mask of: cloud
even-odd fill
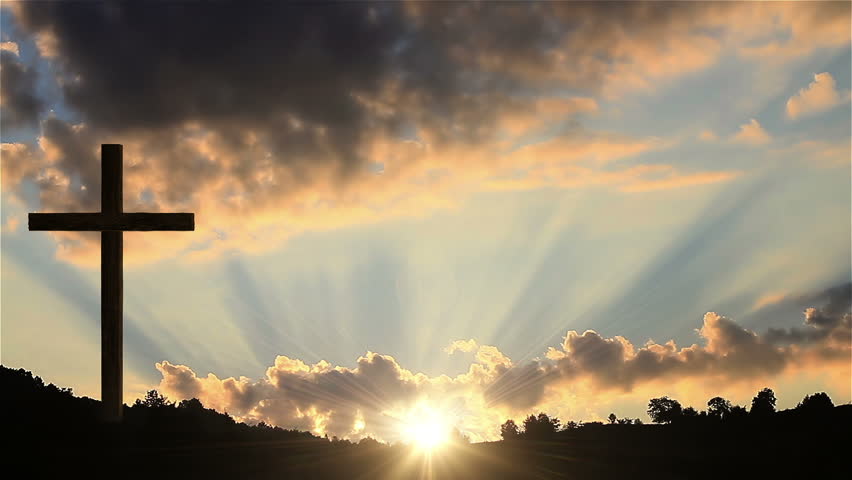
[[[768,294],[763,295],[757,299],[752,307],[751,306],[752,310],[758,310],[766,307],[772,305],[777,304],[788,297],[787,293],[778,292],[766,293]]]
[[[28,178],[40,178],[42,211],[97,210],[99,144],[125,144],[126,210],[196,211],[196,233],[127,235],[129,264],[171,257],[206,259],[232,249],[260,251],[306,229],[323,229],[452,207],[468,192],[495,189],[604,187],[631,193],[728,181],[741,172],[685,171],[672,165],[630,165],[626,159],[670,146],[670,141],[582,129],[581,120],[599,111],[601,98],[613,99],[632,91],[649,92],[684,75],[708,68],[733,44],[765,45],[767,33],[790,28],[789,36],[801,44],[811,37],[821,45],[836,45],[841,35],[819,33],[837,19],[801,6],[793,16],[787,7],[741,3],[665,5],[632,3],[626,5],[567,3],[491,4],[423,2],[331,5],[269,3],[251,8],[203,7],[188,3],[151,10],[131,3],[78,5],[59,2],[21,2],[10,4],[19,32],[34,39],[42,57],[49,61],[66,106],[82,123],[43,117],[44,106],[32,92],[34,70],[22,68],[11,51],[2,52],[11,66],[2,70],[27,81],[3,81],[5,120],[42,128],[37,145],[29,145],[27,165],[8,169],[28,175],[3,178],[10,194],[21,196]],[[91,235],[56,233],[61,258],[80,264],[96,265],[97,251]],[[742,140],[762,142],[769,137],[748,124]]]
[[[752,118],[749,122],[740,126],[738,131],[732,138],[732,142],[754,145],[763,145],[771,141],[771,136],[767,133],[756,119]]]
[[[42,168],[46,167],[46,163],[36,163],[29,145],[22,143],[2,143],[0,146],[0,155],[2,155],[3,160],[0,164],[2,171],[0,178],[3,190],[8,192],[25,180],[34,180],[35,177]]]
[[[4,42],[0,52],[0,129],[4,130],[37,126],[39,116],[45,109],[44,102],[36,95],[35,87],[38,76],[35,70],[24,65],[19,59],[17,45],[12,42]]]
[[[663,190],[724,182],[731,180],[741,175],[744,172],[738,171],[724,171],[689,173],[679,173],[673,169],[668,172],[659,178],[639,179],[633,182],[624,185],[621,189],[626,192],[645,192],[659,190]]]
[[[815,74],[814,79],[807,87],[800,89],[800,91],[789,99],[786,104],[786,112],[788,117],[792,119],[796,119],[802,116],[811,115],[827,110],[842,103],[841,96],[836,89],[836,84],[834,78],[827,72]]]
[[[473,339],[469,339],[467,340],[457,340],[452,342],[449,346],[445,347],[444,351],[449,354],[451,354],[457,351],[462,352],[469,353],[475,351],[478,347],[478,343]]]
[[[779,3],[774,4],[756,3],[736,9],[736,15],[731,18],[730,28],[740,28],[742,36],[751,39],[738,47],[738,53],[750,60],[759,60],[776,63],[797,60],[820,48],[837,48],[849,45],[850,39],[850,25],[848,21],[850,14],[850,5],[846,2],[811,2],[807,3],[793,2]]]
[[[795,299],[797,303],[821,301],[826,303],[821,307],[809,307],[804,310],[805,324],[809,328],[769,329],[766,336],[772,343],[787,344],[796,344],[826,342],[830,344],[844,344],[850,341],[847,334],[852,326],[852,314],[849,313],[852,308],[852,283],[847,283],[826,290],[817,295]]]
[[[190,234],[166,232],[125,235],[127,264],[132,265],[173,257],[206,259],[232,249],[251,252],[271,248],[295,233],[374,221],[451,206],[464,192],[494,189],[526,189],[550,186],[566,188],[603,187],[640,191],[725,181],[736,175],[730,172],[685,174],[668,165],[607,167],[612,161],[667,147],[667,143],[655,138],[638,139],[606,132],[569,132],[510,150],[493,135],[481,144],[444,140],[441,130],[420,129],[420,141],[394,138],[376,131],[362,141],[359,153],[366,158],[382,159],[383,175],[375,175],[367,166],[341,180],[339,165],[306,158],[283,163],[275,159],[276,151],[253,130],[242,131],[238,138],[190,124],[167,131],[137,132],[124,137],[124,207],[126,211],[191,211],[196,213],[196,231]],[[99,139],[110,138],[89,123],[70,124],[50,115],[42,121],[38,145],[4,144],[3,149],[16,154],[4,158],[3,183],[12,197],[23,201],[27,181],[37,183],[41,211],[98,211],[100,194]],[[58,257],[78,264],[96,266],[100,260],[96,234],[75,232],[52,232],[59,244]]]
[[[8,51],[13,53],[17,56],[20,56],[19,47],[16,42],[8,41],[4,41],[0,43],[0,51]]]
[[[707,129],[701,132],[698,136],[699,140],[706,142],[712,142],[718,140],[718,136],[711,130]]]
[[[852,157],[852,147],[846,139],[842,139],[838,141],[812,140],[806,140],[798,142],[784,149],[780,149],[777,153],[790,155],[791,154],[800,159],[814,165],[828,168],[849,166],[849,158]]]
[[[20,219],[14,215],[10,215],[5,222],[2,227],[2,232],[8,234],[16,232],[18,227],[20,223]]]
[[[453,341],[444,351],[473,353],[474,361],[466,372],[453,377],[443,375],[431,377],[405,369],[391,356],[368,352],[357,360],[354,368],[334,366],[322,361],[312,365],[281,355],[260,379],[254,380],[245,377],[220,379],[214,373],[200,378],[190,367],[162,361],[155,366],[163,376],[158,388],[172,399],[199,398],[204,404],[248,422],[264,421],[284,427],[308,429],[317,433],[353,438],[370,435],[387,440],[398,440],[403,419],[425,404],[451,415],[459,428],[477,440],[492,439],[499,433],[499,423],[510,417],[519,418],[533,410],[569,411],[574,415],[606,415],[609,401],[621,402],[628,396],[639,403],[647,400],[636,395],[659,395],[659,389],[678,385],[693,392],[693,396],[723,394],[782,378],[807,369],[811,375],[834,374],[847,386],[850,370],[848,359],[852,351],[852,285],[843,285],[810,298],[825,301],[823,306],[806,309],[804,328],[771,329],[762,336],[715,312],[705,314],[702,326],[696,331],[704,343],[679,348],[673,340],[662,344],[650,341],[639,347],[620,335],[609,339],[590,329],[584,332],[568,331],[559,348],[550,347],[543,357],[517,365],[494,346],[481,345],[473,339]],[[706,390],[710,384],[719,390]]]
[[[35,34],[35,44],[40,56],[47,59],[52,59],[58,55],[58,40],[55,34],[51,30],[47,29],[46,30],[42,30]]]

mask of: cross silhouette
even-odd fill
[[[29,231],[101,231],[101,393],[104,419],[113,422],[121,421],[122,408],[123,266],[123,231],[194,231],[194,213],[124,213],[122,201],[122,160],[123,152],[121,144],[101,144],[102,172],[101,212],[89,213],[29,213]]]

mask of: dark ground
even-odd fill
[[[371,479],[398,478],[477,479],[576,478],[580,479],[803,478],[845,478],[852,469],[852,405],[842,405],[819,412],[788,410],[763,418],[749,418],[736,422],[696,421],[670,425],[594,425],[557,433],[546,440],[522,440],[476,444],[456,443],[430,456],[405,447],[371,443],[332,442],[307,433],[267,427],[249,427],[191,401],[175,406],[136,405],[125,408],[125,419],[119,427],[98,422],[99,401],[71,396],[70,391],[44,384],[28,372],[0,367],[3,436],[2,461],[4,472],[21,472],[13,478],[219,478],[274,479],[288,478]]]

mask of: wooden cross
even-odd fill
[[[101,394],[105,420],[115,422],[120,421],[122,412],[122,373],[123,301],[123,231],[194,231],[194,213],[124,213],[122,199],[122,144],[103,144],[101,148],[102,164],[101,212],[91,213],[29,213],[29,231],[101,231]]]

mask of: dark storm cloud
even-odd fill
[[[16,54],[8,50],[0,50],[0,130],[5,130],[26,127],[37,127],[39,116],[45,109],[45,104],[37,95],[35,90],[38,77],[35,70],[24,65]]]
[[[455,129],[441,129],[441,134],[475,136],[484,132],[501,105],[497,96],[486,102],[471,101],[469,95],[535,89],[534,78],[595,90],[603,83],[607,65],[624,55],[625,32],[638,36],[650,51],[681,25],[697,23],[704,8],[636,5],[425,3],[390,4],[348,3],[173,3],[150,5],[126,2],[84,4],[67,2],[23,2],[14,6],[19,22],[26,31],[55,39],[55,61],[62,73],[62,89],[66,100],[91,126],[117,132],[136,129],[165,130],[196,121],[240,144],[238,132],[249,127],[266,133],[281,162],[290,163],[313,157],[323,148],[345,174],[362,161],[354,154],[364,131],[373,127],[398,128],[409,122],[432,124],[435,128],[454,122]],[[390,82],[397,82],[398,89],[419,108],[377,119],[354,96],[379,97]],[[554,54],[565,50],[578,60],[593,54],[599,60],[589,65]],[[322,127],[323,135],[310,127]]]
[[[195,120],[227,134],[232,127],[266,129],[288,147],[289,155],[283,161],[299,157],[300,150],[316,148],[314,135],[309,130],[293,133],[283,128],[290,119],[326,127],[337,157],[345,163],[352,162],[351,145],[356,144],[365,114],[351,97],[353,91],[376,92],[389,71],[392,58],[391,47],[401,36],[400,22],[389,18],[395,12],[362,4],[289,5],[284,3],[241,4],[235,3],[196,4],[184,2],[152,6],[128,2],[82,4],[65,2],[23,3],[18,10],[20,23],[30,32],[48,32],[56,38],[57,59],[65,78],[62,87],[67,102],[92,125],[118,132],[130,129],[169,129]]]
[[[269,134],[271,143],[286,147],[277,160],[291,163],[329,143],[343,173],[359,163],[354,153],[365,129],[381,126],[393,128],[424,120],[437,126],[466,110],[457,127],[471,136],[484,129],[473,125],[490,123],[500,106],[489,102],[469,111],[458,102],[471,94],[539,90],[546,84],[598,91],[619,71],[612,68],[622,61],[638,74],[673,75],[675,71],[645,71],[644,59],[675,65],[665,60],[673,45],[687,45],[698,55],[708,45],[691,43],[694,36],[709,40],[708,30],[722,28],[740,6],[723,3],[485,3],[474,2],[336,3],[208,3],[180,2],[151,5],[127,2],[81,4],[74,2],[23,2],[13,5],[17,19],[25,31],[55,39],[55,57],[63,76],[62,87],[66,100],[93,125],[116,131],[131,129],[166,129],[197,121],[226,135],[236,128],[256,128]],[[377,120],[353,95],[379,97],[392,81],[409,100],[424,110]],[[310,128],[291,129],[292,121],[325,128],[322,143]],[[808,15],[807,28],[831,19],[824,16]]]
[[[501,105],[497,96],[481,102],[466,96],[495,90],[495,79],[472,71],[452,56],[452,47],[470,34],[464,9],[451,9],[448,28],[418,28],[403,5],[355,3],[311,4],[264,3],[247,5],[234,3],[145,5],[126,2],[87,5],[54,2],[20,4],[16,11],[25,30],[55,38],[55,63],[61,68],[63,97],[91,128],[119,134],[140,130],[165,131],[195,122],[222,135],[234,146],[244,147],[241,132],[249,129],[260,132],[280,163],[331,161],[344,177],[364,161],[355,153],[364,133],[373,128],[399,129],[412,122],[430,124],[447,136],[461,135],[472,138],[485,131]],[[424,108],[377,117],[358,98],[379,98],[390,82],[406,93],[406,105]],[[501,43],[520,51],[511,57],[530,58],[532,44],[523,41],[538,30],[543,17],[527,12],[524,30]],[[489,8],[493,13],[476,24],[474,35],[484,35],[494,23],[506,20],[507,8]],[[460,114],[452,132],[443,125]],[[511,10],[530,11],[541,8],[516,7]]]
[[[530,108],[511,99],[511,90],[453,53],[468,34],[481,35],[489,31],[489,23],[506,19],[502,7],[470,29],[465,15],[453,8],[439,26],[420,24],[407,4],[334,3],[324,4],[269,2],[248,5],[235,3],[194,4],[189,2],[146,5],[128,2],[103,3],[23,2],[12,5],[17,24],[41,45],[50,44],[49,53],[65,103],[80,116],[85,126],[59,126],[55,118],[44,126],[44,136],[55,137],[59,171],[69,178],[79,177],[88,189],[65,192],[79,209],[90,209],[97,196],[97,144],[116,141],[140,143],[139,152],[152,160],[142,166],[163,184],[154,200],[154,208],[186,200],[212,184],[222,181],[233,183],[221,193],[235,192],[258,205],[297,194],[307,188],[343,187],[365,169],[364,143],[378,135],[395,136],[415,126],[429,131],[433,142],[473,143],[493,139],[500,112]],[[194,134],[215,133],[216,146],[202,153],[187,146]],[[268,160],[278,183],[274,189],[258,185],[257,171]],[[537,7],[515,7],[527,12],[525,32],[536,32],[535,23],[542,20]],[[214,156],[225,152],[234,158],[225,165]],[[43,207],[55,210],[69,206],[42,201]],[[14,102],[25,104],[32,99],[21,94]],[[513,48],[530,49],[535,45],[522,43]],[[520,42],[527,35],[513,35]]]
[[[737,3],[688,4],[483,2],[317,3],[168,2],[153,5],[134,2],[9,2],[16,31],[31,38],[55,75],[63,103],[79,122],[71,125],[53,117],[43,120],[39,149],[16,148],[41,166],[34,174],[43,178],[39,207],[44,211],[92,210],[98,195],[98,147],[102,142],[125,145],[125,207],[148,211],[191,210],[198,214],[199,227],[191,243],[188,236],[171,236],[171,250],[208,258],[227,250],[276,245],[295,232],[406,213],[438,204],[432,192],[456,183],[470,185],[469,189],[612,186],[630,191],[726,181],[740,172],[696,172],[686,176],[671,164],[601,170],[600,165],[578,166],[595,155],[617,159],[664,147],[665,143],[603,132],[578,132],[582,116],[599,111],[598,95],[610,99],[706,68],[718,60],[722,47],[753,39],[766,42],[766,32],[797,22],[789,42],[807,42],[812,32],[826,32],[813,45],[848,44],[848,27],[836,28],[837,19],[786,6]],[[85,265],[96,260],[93,243],[78,235],[56,235],[76,245],[63,251],[65,258]],[[41,107],[22,89],[9,99],[31,122]],[[134,239],[134,260],[145,261],[165,255]],[[3,178],[11,195],[21,197],[23,177]],[[4,163],[4,174],[33,170]],[[529,145],[535,134],[554,136]],[[381,163],[382,176],[366,166]]]

